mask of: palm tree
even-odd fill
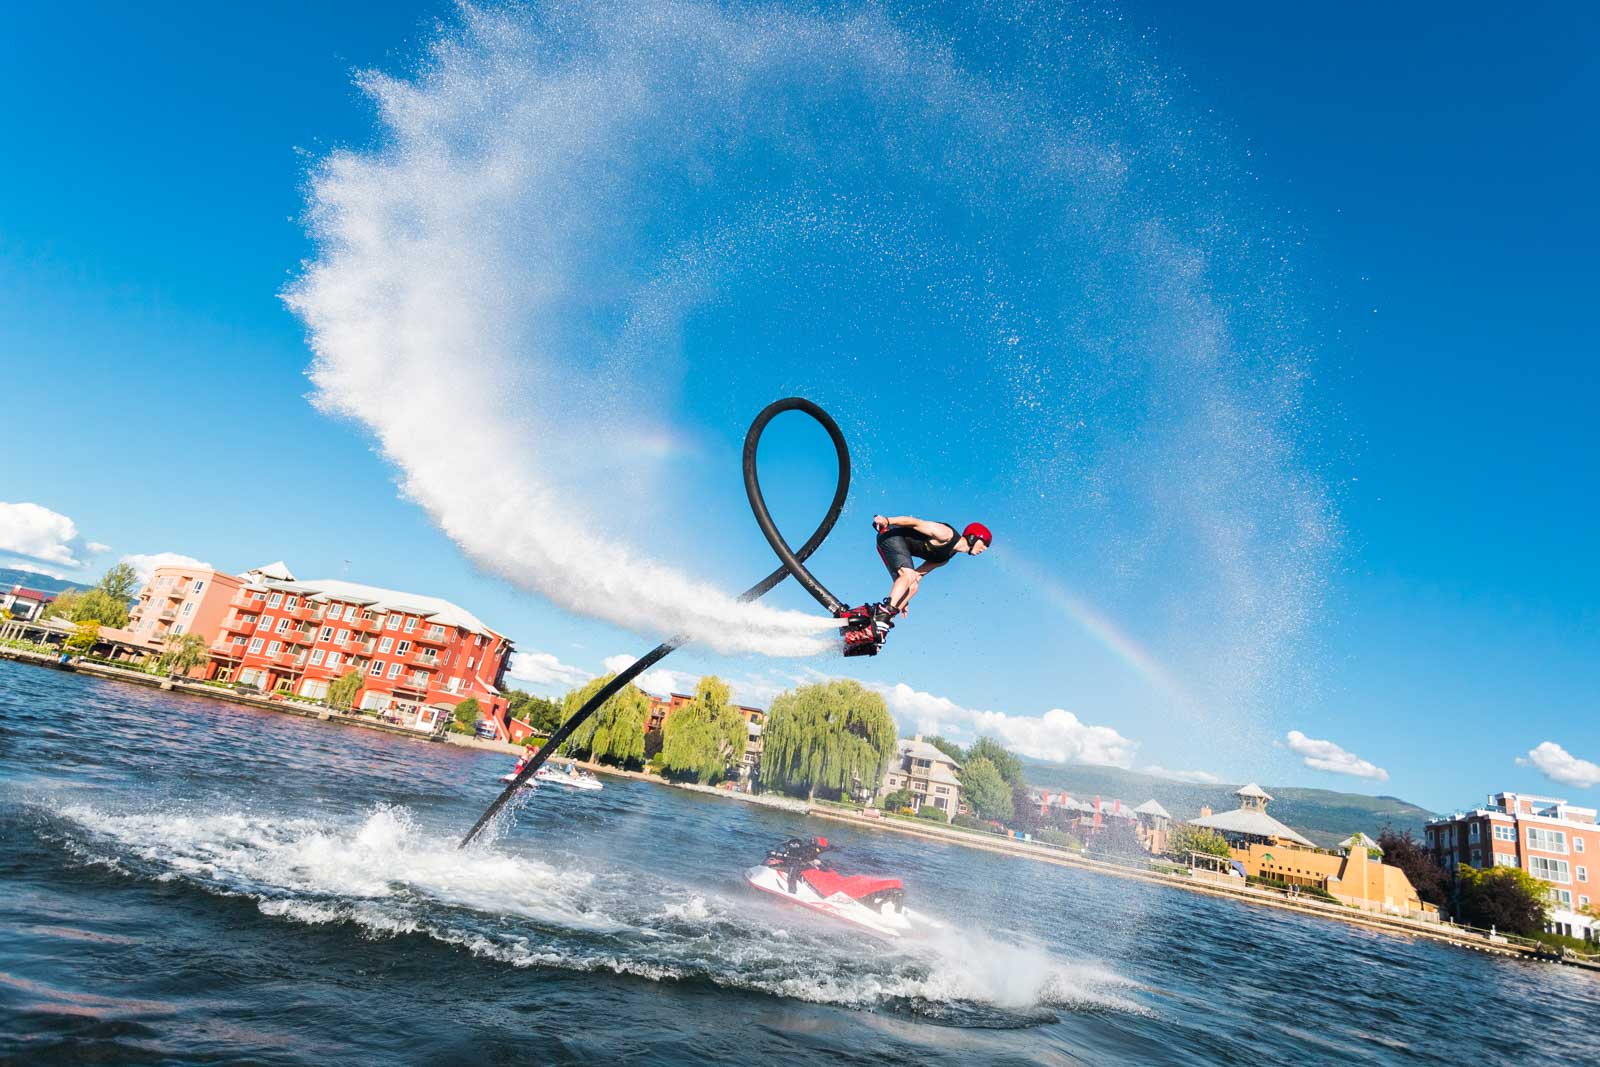
[[[205,641],[194,633],[185,633],[169,639],[162,654],[158,660],[158,666],[168,677],[185,676],[194,668],[208,662],[209,654]]]

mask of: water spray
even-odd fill
[[[782,565],[738,597],[742,603],[760,599],[790,575],[831,614],[844,621],[847,655],[875,654],[882,641],[864,609],[848,609],[804,565],[831,532],[841,513],[848,493],[851,471],[850,455],[844,436],[834,419],[814,402],[797,396],[774,401],[760,412],[747,431],[742,458],[744,481],[749,502],[757,522]],[[819,525],[798,550],[792,549],[774,523],[761,492],[757,468],[757,453],[761,435],[774,417],[788,411],[800,411],[814,418],[827,432],[835,448],[838,472],[835,491],[827,512]],[[548,759],[595,711],[631,681],[685,643],[687,638],[678,634],[663,642],[617,674],[569,718],[542,745],[480,817],[460,843],[461,849],[469,845]]]

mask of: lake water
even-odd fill
[[[459,853],[455,842],[494,794],[512,760],[0,661],[0,1061],[145,1063],[860,1063],[864,1064],[1455,1063],[1465,1058],[1515,1064],[1600,1062],[1600,977],[1577,969],[1511,961],[1206,897],[891,835],[809,823],[803,817],[642,783],[609,780],[599,795],[540,789],[486,846]],[[903,876],[913,903],[948,923],[948,935],[918,946],[887,946],[748,891],[739,874],[778,839],[820,831],[844,847],[840,867]]]

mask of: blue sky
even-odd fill
[[[1576,8],[1342,7],[1336,17],[1270,6],[1127,5],[1102,31],[1166,94],[1168,116],[1130,120],[1119,136],[1200,137],[1202,163],[1149,195],[1177,231],[1208,211],[1273,242],[1275,316],[1244,309],[1255,274],[1239,273],[1205,291],[1243,336],[1270,335],[1304,353],[1305,379],[1285,434],[1294,459],[1275,484],[1314,482],[1336,516],[1332,545],[1315,559],[1309,614],[1273,655],[1258,707],[1226,707],[1208,675],[1226,630],[1163,589],[1218,596],[1179,536],[1151,548],[1150,526],[1095,512],[1072,485],[1036,492],[1026,473],[1042,445],[1006,438],[1021,394],[986,393],[1002,376],[962,379],[964,297],[950,297],[939,316],[899,314],[886,269],[858,267],[849,241],[817,263],[839,286],[813,290],[769,269],[745,271],[680,327],[664,412],[650,414],[663,457],[622,528],[629,541],[734,592],[771,567],[736,481],[743,424],[765,398],[804,388],[840,412],[862,459],[850,512],[818,568],[849,600],[881,595],[865,519],[878,509],[991,522],[999,550],[934,577],[884,657],[848,665],[679,653],[678,672],[714,669],[743,682],[751,700],[812,671],[851,673],[888,690],[908,727],[919,715],[1146,767],[1394,794],[1440,809],[1469,803],[1491,789],[1520,788],[1594,799],[1589,772],[1572,762],[1515,763],[1543,742],[1600,761],[1600,584],[1593,556],[1596,504],[1596,227],[1596,16]],[[283,557],[303,576],[335,576],[446,595],[577,673],[649,647],[653,638],[578,616],[477,571],[416,505],[398,498],[394,472],[362,425],[314,409],[305,328],[279,297],[315,250],[303,223],[312,169],[336,147],[366,152],[381,139],[374,104],[351,81],[361,68],[410,76],[448,6],[284,9],[265,22],[181,5],[158,15],[86,8],[22,12],[0,46],[0,81],[15,106],[0,116],[11,165],[0,176],[0,351],[12,420],[48,428],[50,448],[7,452],[0,501],[34,503],[74,522],[73,551],[90,575],[126,553],[181,552],[232,570]],[[1139,509],[1162,510],[1110,456],[1138,430],[1111,384],[1094,398],[1059,408],[1083,419],[1088,469]],[[830,475],[812,436],[788,427],[770,445],[767,479],[797,537]],[[1002,33],[967,46],[974,15],[909,31],[955,35],[959,60],[1004,69],[1021,54]],[[1048,370],[1086,359],[1056,333],[1021,330]],[[824,373],[804,370],[805,352],[867,352],[857,368],[832,355]],[[1387,780],[1316,769],[1306,757],[1349,770],[1383,767]],[[1227,192],[1191,198],[1179,185],[1204,177]],[[909,237],[975,232],[937,219]],[[1014,270],[1025,274],[1026,233],[1016,230]]]

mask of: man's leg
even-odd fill
[[[914,597],[919,588],[922,575],[913,568],[903,566],[898,572],[892,586],[889,598],[889,604],[896,610],[903,610],[911,598]]]

